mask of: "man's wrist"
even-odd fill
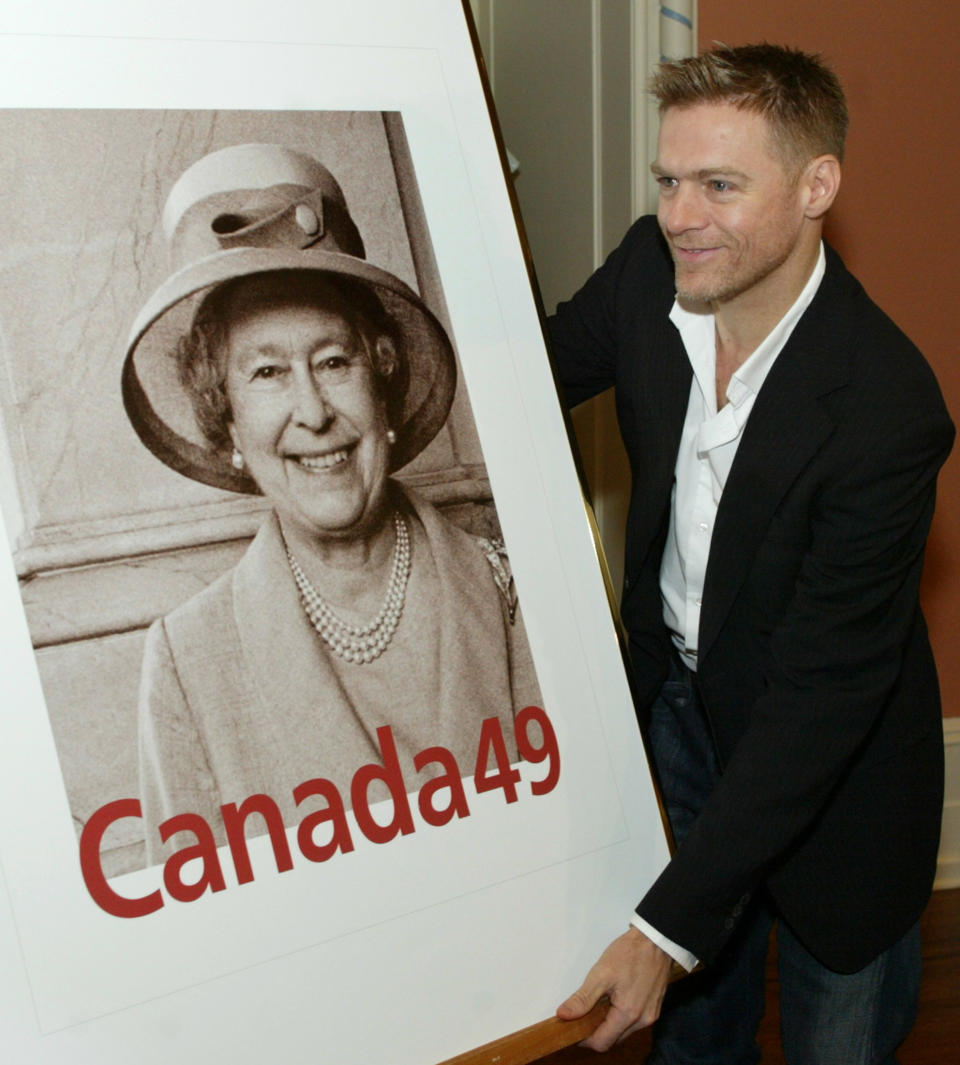
[[[632,926],[642,933],[668,955],[687,972],[692,971],[698,964],[698,959],[691,953],[665,936],[637,914],[633,914],[630,922]]]

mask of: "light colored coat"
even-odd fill
[[[263,792],[278,802],[288,825],[302,819],[290,793],[298,784],[318,776],[332,780],[349,808],[351,779],[360,766],[380,761],[375,729],[392,722],[378,719],[351,702],[300,603],[276,517],[271,514],[236,567],[150,628],[145,649],[139,709],[141,788],[150,864],[165,857],[156,826],[176,813],[200,813],[224,842],[220,805]],[[440,602],[430,605],[440,616],[440,646],[423,648],[439,662],[440,707],[430,706],[422,736],[407,728],[395,737],[409,790],[424,782],[413,772],[412,757],[429,745],[451,749],[464,776],[474,772],[481,720],[497,716],[512,746],[514,714],[528,704],[543,705],[521,618],[513,622],[484,548],[490,544],[453,526],[428,503],[407,492],[411,511],[426,533],[441,588]]]

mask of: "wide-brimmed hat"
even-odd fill
[[[217,285],[236,278],[278,271],[310,271],[366,286],[380,302],[398,333],[407,365],[404,396],[391,398],[396,439],[391,451],[391,470],[405,465],[433,439],[449,414],[456,383],[456,363],[447,333],[415,292],[392,274],[369,263],[342,192],[332,174],[313,157],[275,144],[244,144],[218,150],[194,163],[172,187],[163,214],[164,230],[172,248],[173,272],[148,299],[131,328],[122,374],[123,403],[134,429],[147,448],[166,465],[199,482],[238,492],[259,493],[258,487],[245,471],[234,469],[229,456],[208,443],[196,422],[191,400],[180,382],[175,354],[180,338],[189,332],[200,303]]]

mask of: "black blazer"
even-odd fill
[[[709,962],[728,939],[752,892],[766,884],[783,918],[817,959],[836,971],[855,972],[900,937],[918,918],[931,889],[939,837],[943,783],[942,725],[937,678],[918,598],[925,543],[934,506],[936,476],[952,445],[953,429],[932,371],[914,346],[872,302],[830,248],[821,287],[768,375],[750,416],[719,506],[705,579],[697,677],[725,771],[693,830],[637,909],[660,932]],[[558,374],[572,404],[615,385],[619,423],[632,468],[622,615],[627,628],[641,719],[665,677],[670,642],[663,622],[659,577],[677,451],[693,374],[679,335],[668,317],[674,298],[672,263],[654,218],[639,219],[604,265],[549,322]]]

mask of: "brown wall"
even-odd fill
[[[699,0],[699,37],[701,49],[718,40],[730,45],[758,41],[786,44],[823,54],[842,78],[848,95],[852,121],[841,195],[828,223],[827,236],[872,296],[926,354],[936,373],[955,421],[960,421],[960,284],[957,279],[960,256],[960,83],[955,52],[960,38],[960,4],[931,0],[848,0],[843,4],[817,6],[792,0]],[[945,716],[960,716],[960,444],[941,474],[938,507],[930,540],[924,584],[924,601],[940,672]]]

